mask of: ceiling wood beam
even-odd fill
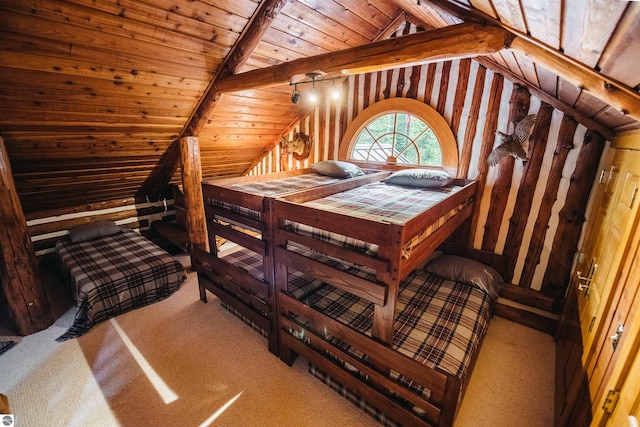
[[[622,114],[627,114],[640,121],[640,95],[631,88],[617,81],[603,75],[591,68],[569,57],[560,54],[556,51],[538,42],[533,42],[524,37],[516,36],[510,45],[510,49],[516,50],[532,59],[538,65],[560,76],[565,80],[573,84],[578,88],[593,95],[611,106]]]
[[[606,127],[597,121],[579,112],[579,111],[558,99],[548,94],[542,90],[533,86],[507,69],[495,63],[487,57],[479,57],[474,59],[486,68],[491,70],[504,76],[511,81],[529,89],[534,95],[544,102],[552,106],[556,109],[572,117],[578,122],[592,130],[599,133],[604,139],[612,140],[614,133],[610,128]]]
[[[608,77],[555,49],[526,34],[509,27],[500,21],[476,9],[459,4],[454,4],[444,0],[432,0],[430,4],[468,22],[474,22],[501,27],[514,35],[509,48],[526,55],[537,64],[591,94],[624,114],[628,114],[635,119],[640,120],[640,94],[622,83]],[[526,83],[528,87],[533,88],[532,83]]]
[[[307,58],[302,58],[278,65],[229,76],[219,80],[216,89],[223,93],[288,83],[292,81],[298,76],[303,76],[309,72],[320,70],[330,76],[359,74],[378,71],[447,59],[472,57],[498,52],[508,44],[506,31],[498,27],[472,23],[465,23],[457,25],[389,39],[365,45]]]
[[[253,15],[244,32],[225,59],[178,138],[172,142],[156,166],[140,188],[137,196],[148,196],[150,200],[157,200],[177,170],[180,157],[179,141],[181,137],[192,136],[198,136],[210,117],[222,94],[217,88],[218,81],[227,76],[239,72],[248,60],[265,33],[286,3],[286,0],[263,0]]]

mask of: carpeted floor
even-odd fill
[[[182,288],[168,299],[100,324],[81,338],[60,343],[54,341],[72,322],[74,311],[69,309],[50,328],[24,338],[0,357],[0,393],[7,394],[17,425],[28,426],[287,426],[380,426],[374,420],[307,373],[307,363],[301,358],[290,368],[266,351],[266,340],[221,307],[213,296],[206,305],[199,300],[195,274],[191,273]],[[494,318],[492,322],[456,423],[458,427],[507,426],[521,425],[546,427],[553,425],[553,398],[555,346],[551,337],[501,318]]]

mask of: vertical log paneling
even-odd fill
[[[387,83],[385,87],[383,88],[382,93],[383,99],[388,99],[390,96],[392,87],[391,83],[393,76],[393,70],[389,70],[385,72],[382,73],[386,73],[386,81]]]
[[[407,69],[403,68],[398,71],[398,78],[396,86],[395,97],[403,97],[403,95],[405,88],[406,84],[405,83],[405,76]]]
[[[500,108],[500,100],[503,88],[503,79],[502,75],[494,74],[488,102],[487,111],[479,159],[478,170],[476,178],[478,185],[476,195],[476,201],[472,218],[469,240],[469,245],[472,246],[474,241],[479,219],[479,214],[482,196],[485,190],[485,184],[487,179],[488,167],[486,160],[493,147],[494,137],[497,127],[498,115]]]
[[[425,87],[424,94],[424,100],[425,104],[430,104],[432,96],[433,89],[436,77],[436,69],[437,65],[434,63],[432,63],[427,66],[427,74]]]
[[[440,114],[444,116],[445,108],[447,100],[447,96],[449,87],[450,76],[452,61],[445,61],[442,66],[442,70],[440,84],[438,99],[436,109]]]
[[[556,297],[562,297],[569,281],[570,269],[577,247],[585,214],[589,193],[585,188],[591,188],[598,170],[598,165],[604,149],[605,141],[601,136],[590,130],[585,134],[584,143],[579,154],[574,172],[571,177],[571,184],[568,190],[564,205],[559,214],[560,222],[556,232],[551,250],[553,255],[549,260],[542,286],[542,290],[545,295]]]
[[[411,74],[409,82],[409,87],[406,93],[406,98],[416,99],[417,97],[421,74],[421,66],[414,66],[411,71]]]
[[[368,73],[365,75],[364,86],[365,88],[364,93],[367,95],[363,97],[363,109],[366,109],[369,105],[371,89],[372,73]]]
[[[480,65],[477,72],[474,87],[469,115],[467,122],[464,141],[462,145],[462,151],[460,157],[458,177],[463,178],[468,178],[469,171],[471,160],[473,144],[476,134],[480,108],[484,89],[486,73],[486,68]]]
[[[356,84],[353,85],[353,97],[352,99],[356,100],[360,100],[360,93],[359,91],[360,87],[359,82],[361,81],[362,77],[363,76],[355,76],[354,79]],[[353,102],[352,109],[352,115],[350,116],[351,120],[352,118],[357,116],[359,112],[358,110],[359,106],[359,102],[355,101],[357,102]],[[367,92],[365,87],[364,94],[362,95],[367,94]],[[368,98],[368,95],[362,97],[367,98]]]
[[[516,200],[514,213],[509,221],[509,228],[503,252],[506,256],[506,268],[503,272],[505,280],[510,281],[513,277],[519,251],[533,201],[533,197],[540,173],[544,154],[548,138],[553,109],[549,104],[543,103],[538,113],[536,124],[529,145],[529,160],[525,165]]]
[[[8,154],[5,147],[3,138],[0,136],[0,223],[4,225],[0,231],[0,282],[7,300],[11,316],[19,335],[28,335],[42,330],[50,326],[53,322],[53,318],[43,283],[39,275],[38,265],[32,243],[28,231],[25,217],[13,180]]]
[[[532,237],[527,252],[522,274],[518,285],[525,287],[531,287],[536,268],[539,263],[544,244],[549,222],[551,218],[553,205],[557,198],[558,191],[566,159],[570,151],[574,148],[573,140],[577,127],[578,123],[570,117],[565,115],[562,121],[558,139],[543,198],[543,201],[534,225]]]
[[[501,161],[498,166],[498,174],[493,184],[490,201],[490,206],[485,226],[485,231],[482,244],[482,249],[494,253],[507,203],[513,176],[515,159],[510,156]],[[509,130],[513,128],[517,122],[526,116],[529,110],[530,100],[530,95],[527,89],[520,86],[516,86],[511,95],[509,116],[507,126]]]
[[[471,66],[471,60],[467,58],[460,61],[458,72],[458,80],[456,86],[451,123],[452,130],[457,137],[459,137],[459,127],[463,109],[468,89],[468,83]]]

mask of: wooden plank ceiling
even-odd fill
[[[292,105],[289,82],[223,94],[207,110],[199,106],[204,95],[216,90],[210,83],[230,71],[220,70],[231,53],[241,59],[233,73],[241,73],[369,44],[384,38],[408,19],[428,30],[470,21],[479,21],[506,28],[594,71],[621,84],[635,95],[639,88],[640,78],[635,73],[640,64],[640,2],[589,0],[515,0],[431,1],[305,0],[271,1],[245,0],[4,0],[0,1],[0,129],[10,157],[13,175],[26,214],[33,217],[42,212],[138,195],[151,179],[162,184],[178,180],[169,146],[198,120],[204,178],[240,175],[310,108],[303,103]],[[611,134],[640,128],[638,120],[590,91],[516,49],[505,49],[479,59],[484,65],[504,73],[507,78],[529,84],[532,89],[611,130]],[[258,32],[260,40],[248,46],[242,40]],[[209,118],[196,116],[206,110]]]

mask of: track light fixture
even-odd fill
[[[306,74],[307,78],[312,79],[307,81],[302,81],[294,83],[289,83],[290,86],[293,85],[294,89],[292,93],[291,98],[292,103],[297,104],[299,103],[302,97],[301,93],[298,89],[298,85],[308,84],[311,83],[312,87],[308,98],[310,102],[314,104],[318,102],[319,98],[317,90],[315,86],[316,82],[329,81],[334,81],[343,77],[338,77],[323,79],[318,79],[322,74],[318,72],[311,72]],[[335,100],[339,98],[340,93],[335,84],[334,83],[331,93],[331,97]]]
[[[297,88],[297,84],[294,85],[294,90],[291,96],[291,100],[293,104],[298,104],[300,100],[301,96],[300,92],[299,91]]]

